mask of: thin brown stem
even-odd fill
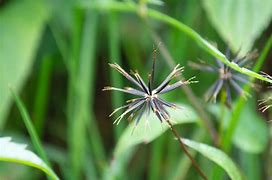
[[[189,86],[185,85],[183,86],[181,86],[181,87],[196,110],[200,118],[203,122],[204,123],[202,123],[207,131],[210,135],[215,145],[219,146],[219,141],[218,134],[211,121],[209,116],[205,111],[205,109],[198,98],[194,95],[193,91],[191,90]],[[175,65],[175,63],[169,52],[165,46],[162,42],[160,38],[157,33],[153,31],[151,27],[146,23],[147,26],[151,33],[151,35],[153,39],[156,43],[160,43],[160,45],[159,47],[161,52],[164,57],[165,60],[169,66],[169,67],[173,68]],[[184,79],[180,74],[179,76],[179,80],[184,80]]]
[[[182,141],[181,138],[176,130],[173,126],[171,122],[168,120],[166,120],[166,121],[170,127],[171,131],[173,134],[177,139],[179,143],[181,148],[185,153],[190,160],[191,160],[192,164],[203,179],[206,180],[208,179],[201,169],[200,166],[199,166],[191,155]]]

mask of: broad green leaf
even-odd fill
[[[207,158],[214,162],[225,170],[231,179],[236,180],[242,180],[242,176],[239,170],[235,164],[224,152],[220,150],[202,143],[199,143],[188,139],[182,138],[182,140],[184,144],[200,153]]]
[[[241,47],[241,53],[243,54],[251,50],[254,42],[259,36],[262,32],[269,24],[271,20],[272,14],[272,0],[203,0],[204,6],[208,15],[208,17],[216,29],[225,41],[230,46],[233,51],[238,51]]]
[[[24,144],[20,144],[12,142],[10,137],[0,137],[0,161],[12,162],[16,163],[25,164],[25,165],[34,167],[43,171],[49,176],[53,179],[57,180],[58,179],[59,179],[55,173],[35,154],[32,152],[26,149],[27,146]]]
[[[115,157],[121,156],[123,153],[127,151],[134,146],[135,146],[141,143],[148,143],[150,142],[161,135],[169,128],[166,123],[161,123],[155,115],[151,112],[147,118],[147,116],[143,116],[138,125],[135,129],[133,133],[132,132],[135,125],[136,124],[132,123],[126,128],[124,132],[121,136],[119,141],[118,142],[114,153]],[[173,124],[192,123],[197,122],[198,117],[197,116],[193,109],[188,106],[182,105],[178,105],[184,109],[180,109],[172,110],[174,109],[169,109],[169,114],[171,115],[171,119],[173,122]]]
[[[233,141],[238,148],[249,153],[260,153],[264,151],[268,143],[268,129],[265,123],[265,121],[259,114],[258,116],[257,112],[253,110],[257,108],[256,107],[252,101],[248,99],[248,102],[243,109],[239,118],[240,118],[237,128],[234,135]],[[226,128],[228,123],[231,118],[232,114],[231,110],[227,108],[224,108],[224,117],[222,120],[220,114],[222,114],[222,111],[219,106],[211,106],[210,110],[214,113],[218,120],[224,122],[224,128]]]
[[[48,12],[45,5],[42,1],[38,0],[24,0],[20,1],[11,1],[1,8],[0,15],[0,64],[0,105],[0,130],[2,129],[5,121],[8,110],[10,106],[11,101],[8,86],[10,84],[14,87],[16,92],[20,90],[30,72],[36,50],[37,50],[39,39],[41,36],[45,22],[48,16]]]

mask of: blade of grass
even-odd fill
[[[60,54],[61,55],[65,65],[68,70],[71,69],[67,66],[69,66],[68,50],[67,43],[65,40],[65,38],[61,32],[60,28],[57,23],[52,20],[53,21],[49,22],[49,27],[55,40],[57,46],[59,50]]]
[[[95,78],[96,60],[95,56],[96,48],[96,36],[98,19],[96,14],[87,10],[83,34],[82,37],[82,41],[80,61],[79,67],[78,82],[79,82],[78,86],[81,98],[81,109],[84,116],[82,124],[82,128],[88,126],[88,130],[91,146],[95,160],[103,165],[105,161],[105,151],[102,142],[101,136],[98,129],[95,119],[95,115],[93,111],[95,88]],[[103,167],[99,166],[100,173],[102,173]]]
[[[193,40],[201,47],[210,54],[221,61],[229,67],[241,73],[260,80],[272,83],[272,80],[261,75],[253,71],[247,70],[249,69],[239,67],[236,63],[232,63],[231,61],[227,59],[225,55],[203,38],[195,31],[186,25],[171,17],[165,14],[160,12],[153,9],[147,8],[144,9],[133,4],[129,3],[119,2],[115,2],[111,1],[107,3],[87,3],[83,3],[79,4],[79,7],[83,8],[100,10],[103,11],[109,11],[130,12],[137,13],[142,17],[144,18],[149,17],[165,23],[174,27],[186,34]]]
[[[30,136],[32,142],[34,146],[34,147],[38,154],[49,167],[50,167],[50,164],[47,157],[45,152],[41,144],[41,142],[36,131],[28,113],[25,107],[25,106],[19,97],[15,92],[11,86],[10,85],[10,90],[12,95],[19,110],[22,117],[24,123]]]
[[[262,167],[259,156],[255,154],[252,154],[244,152],[240,152],[239,155],[240,155],[243,172],[245,173],[245,176],[247,180],[251,180],[262,179],[261,172]]]
[[[48,56],[46,56],[42,59],[41,68],[39,72],[37,84],[37,89],[36,94],[34,100],[34,105],[33,116],[34,124],[36,128],[37,132],[40,138],[43,135],[45,119],[45,114],[47,110],[48,98],[49,82],[51,77],[51,73],[53,66],[53,61],[52,57]]]
[[[116,13],[110,13],[108,20],[109,32],[108,30],[109,42],[109,52],[110,60],[109,58],[110,63],[116,63],[120,65],[122,64],[119,49],[120,45],[119,44],[119,34],[118,21],[118,17]],[[113,84],[114,87],[123,87],[122,79],[120,74],[115,72],[112,68],[110,71],[110,77],[111,83],[109,84]],[[113,92],[112,93],[112,103],[114,108],[122,106],[124,100],[123,93]],[[118,126],[114,126],[115,134],[115,138],[117,139],[121,134],[126,124],[122,123]],[[113,118],[116,119],[118,115],[114,115]]]
[[[163,153],[165,150],[165,144],[166,136],[162,136],[157,139],[156,140],[152,145],[151,150],[151,158],[149,167],[149,171],[148,178],[149,180],[153,180],[160,179],[161,176],[162,178],[162,172],[158,170],[162,169],[161,168],[161,164],[163,157]],[[173,138],[172,135],[171,137]]]
[[[81,158],[82,153],[78,152],[78,144],[81,145],[82,143],[82,139],[77,139],[78,136],[83,135],[81,130],[79,135],[77,132],[78,125],[83,123],[77,123],[77,118],[78,118],[76,113],[80,113],[77,110],[78,104],[77,100],[79,99],[78,94],[76,87],[77,73],[77,66],[79,57],[80,45],[80,39],[82,31],[83,15],[83,11],[75,8],[73,13],[74,13],[72,38],[71,51],[70,57],[68,65],[68,93],[67,107],[68,121],[68,131],[67,136],[69,148],[70,163],[69,164],[71,167],[70,175],[70,179],[78,179],[81,164],[78,162]],[[84,136],[80,138],[85,138]]]

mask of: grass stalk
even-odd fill
[[[44,127],[45,116],[47,109],[49,89],[50,83],[51,73],[53,66],[53,61],[52,57],[48,56],[47,56],[42,59],[42,60],[40,72],[38,76],[38,80],[37,89],[34,101],[34,109],[33,114],[34,124],[36,128],[37,132],[40,138],[43,135]]]
[[[117,14],[113,12],[108,17],[108,23],[109,29],[108,33],[109,39],[109,54],[110,58],[109,59],[110,63],[116,63],[120,65],[122,64],[121,61],[120,53],[119,48],[120,47],[119,42],[119,33],[118,22],[118,18]],[[112,68],[110,71],[110,80],[114,87],[123,87],[122,79],[120,74],[115,72]],[[119,107],[123,104],[124,98],[123,94],[121,93],[116,92],[112,92],[112,103],[114,108]],[[115,138],[121,137],[120,136],[122,132],[125,127],[125,123],[122,123],[118,126],[114,126]],[[114,115],[113,118],[116,119],[118,115]]]
[[[45,152],[42,146],[41,142],[33,124],[27,111],[24,104],[23,103],[20,98],[14,91],[12,87],[10,87],[10,90],[12,95],[19,110],[22,117],[24,123],[30,136],[32,142],[34,147],[38,154],[44,161],[50,168],[50,164]]]

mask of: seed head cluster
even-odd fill
[[[190,65],[195,68],[200,70],[217,74],[217,79],[215,83],[209,88],[205,94],[205,100],[208,101],[212,100],[210,101],[216,102],[217,97],[219,93],[222,89],[225,89],[226,94],[227,98],[226,104],[230,107],[232,99],[231,92],[231,88],[233,88],[235,92],[239,95],[245,97],[249,95],[243,90],[244,89],[240,86],[241,82],[242,84],[246,84],[250,83],[252,87],[254,85],[250,82],[248,77],[244,75],[239,72],[232,69],[217,59],[215,59],[216,65],[213,65],[207,64],[203,62],[199,63],[200,64],[190,62]],[[255,51],[252,53],[248,54],[243,57],[239,57],[238,55],[234,58],[233,58],[231,62],[236,64],[241,67],[243,67],[249,65],[250,61],[254,56],[255,57],[256,52]],[[227,49],[226,56],[229,60],[230,58],[230,51],[228,50]]]
[[[147,111],[149,115],[150,109],[162,123],[164,119],[165,120],[169,120],[170,116],[166,109],[167,107],[177,109],[177,105],[166,101],[161,98],[160,95],[164,94],[177,88],[183,85],[192,83],[196,83],[196,81],[193,81],[194,77],[186,81],[181,80],[174,83],[170,84],[171,81],[183,71],[183,67],[180,67],[180,65],[177,65],[161,84],[155,88],[153,88],[154,75],[155,67],[154,65],[155,61],[153,61],[153,67],[151,72],[148,77],[148,84],[145,83],[137,71],[132,73],[134,77],[133,77],[119,66],[118,64],[108,64],[113,68],[123,75],[127,79],[136,86],[136,88],[128,87],[122,88],[110,87],[106,87],[103,89],[104,91],[108,90],[112,90],[119,91],[137,96],[140,96],[137,98],[128,100],[126,105],[120,107],[114,110],[110,115],[111,116],[118,111],[122,109],[126,110],[113,122],[117,124],[126,116],[130,119],[134,119],[137,115],[136,121],[136,125],[137,125],[145,112]]]

